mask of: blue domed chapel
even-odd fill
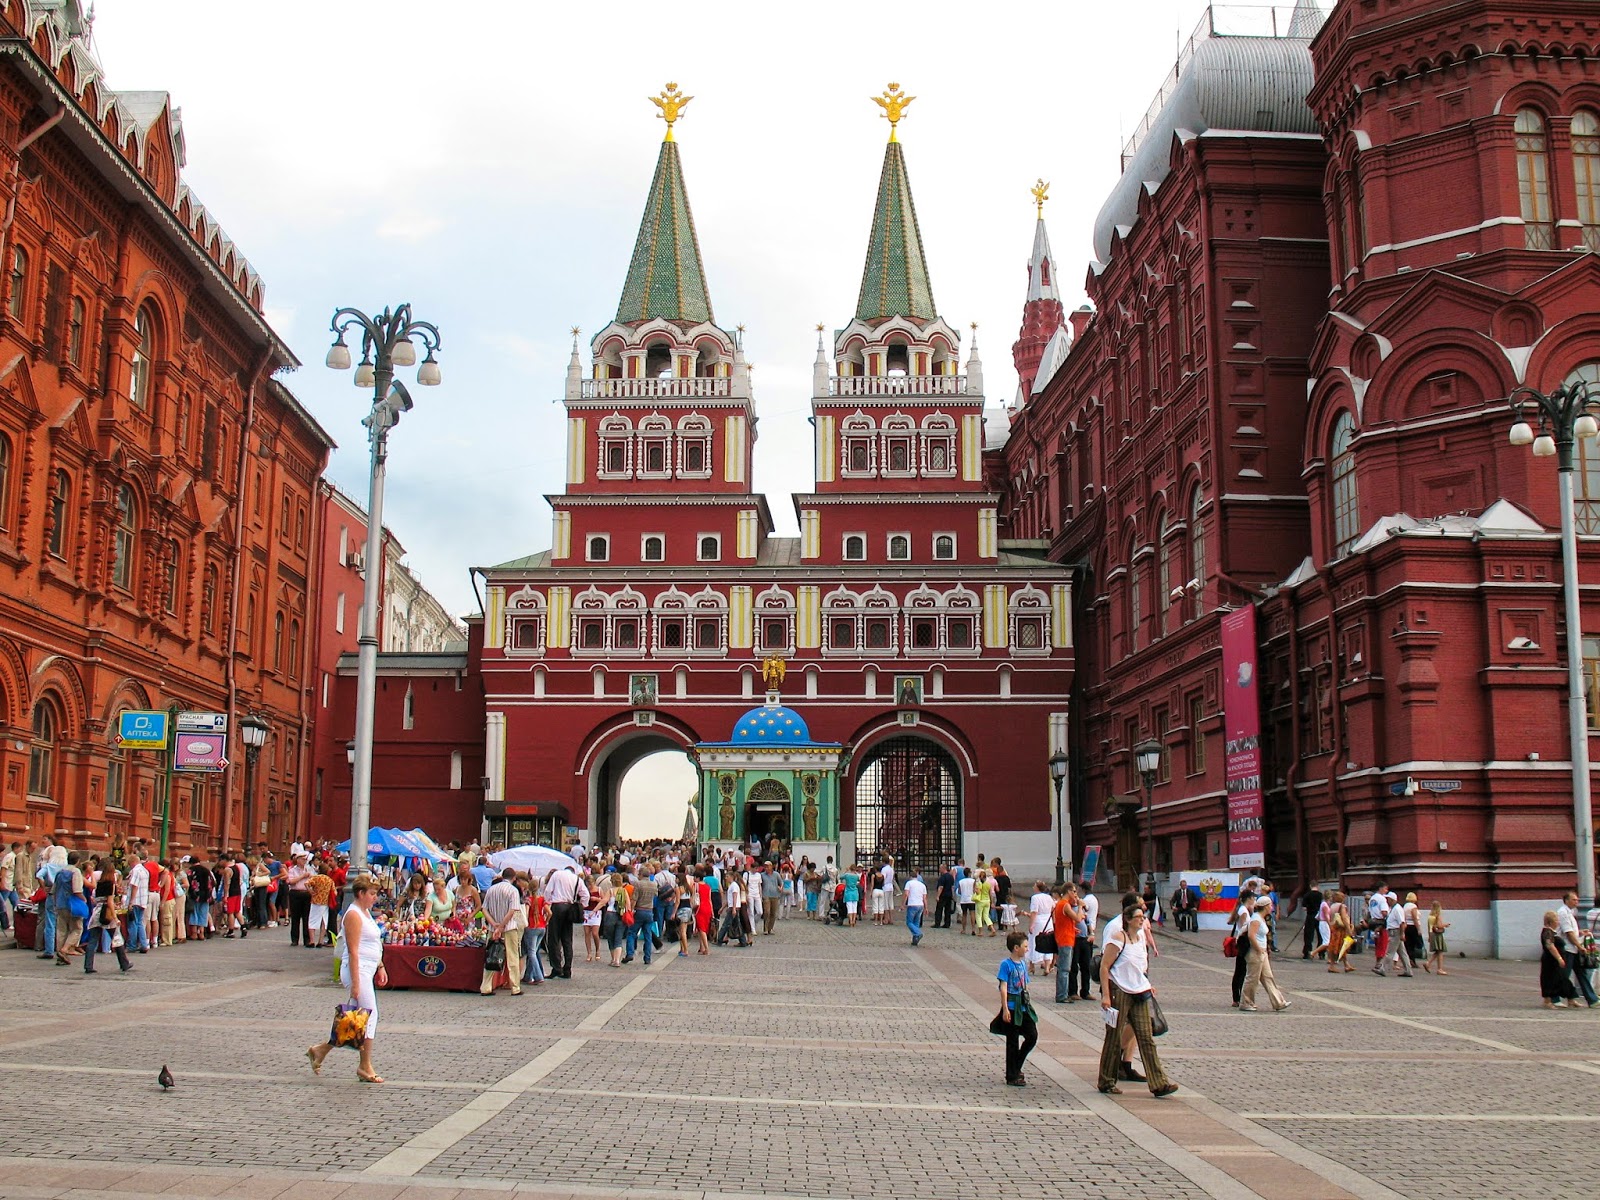
[[[844,751],[842,743],[814,741],[803,714],[783,704],[777,691],[769,691],[765,703],[741,715],[726,742],[701,742],[695,747],[701,771],[700,826],[703,840],[744,845],[759,837],[763,847],[774,835],[791,845],[795,859],[807,854],[817,863],[838,852],[839,824],[838,775]]]

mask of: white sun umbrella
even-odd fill
[[[549,847],[532,844],[505,849],[488,855],[487,860],[490,866],[497,870],[502,870],[508,867],[538,878],[552,870],[568,867],[578,869],[579,865],[575,859],[564,853]]]

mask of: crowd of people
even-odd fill
[[[1153,1038],[1164,1029],[1149,972],[1159,954],[1155,930],[1170,914],[1179,932],[1197,928],[1198,896],[1179,883],[1162,903],[1150,878],[1102,925],[1099,899],[1090,889],[1038,880],[1025,898],[998,858],[943,861],[930,879],[886,856],[874,864],[794,861],[781,844],[721,847],[682,842],[626,843],[603,849],[573,848],[572,862],[535,873],[490,866],[492,847],[451,843],[448,860],[378,863],[352,878],[348,858],[330,843],[297,842],[281,857],[262,842],[254,851],[162,857],[148,841],[116,837],[105,851],[75,850],[46,837],[0,849],[0,926],[9,927],[24,904],[36,911],[34,947],[40,958],[95,974],[98,955],[112,954],[123,972],[135,970],[133,955],[210,939],[247,938],[252,931],[283,928],[293,948],[340,947],[341,976],[351,989],[351,1003],[371,1012],[357,1077],[381,1084],[371,1061],[385,924],[428,921],[471,929],[489,948],[480,994],[571,979],[580,929],[587,963],[622,968],[660,953],[706,956],[729,944],[746,949],[793,916],[848,928],[904,922],[913,946],[922,944],[929,905],[933,927],[966,936],[1005,937],[1006,953],[996,975],[1002,1005],[992,1028],[1006,1038],[1006,1081],[1026,1087],[1023,1065],[1038,1036],[1030,981],[1054,974],[1056,1004],[1087,1002],[1095,985],[1107,1025],[1099,1083],[1105,1093],[1133,1080],[1164,1096],[1177,1090],[1161,1070]],[[1302,959],[1322,961],[1330,972],[1354,972],[1349,956],[1370,951],[1372,973],[1445,976],[1450,923],[1436,900],[1425,911],[1414,891],[1401,896],[1382,882],[1364,897],[1307,887],[1288,906],[1304,918]],[[1232,1006],[1244,1012],[1292,1007],[1273,970],[1281,899],[1270,880],[1249,878],[1230,907],[1223,952],[1233,957]],[[1545,1008],[1600,1005],[1591,977],[1600,955],[1580,920],[1576,893],[1543,917],[1538,987]],[[313,1071],[320,1071],[328,1046],[307,1050]]]

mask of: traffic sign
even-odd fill
[[[185,712],[177,714],[176,727],[179,732],[212,733],[220,734],[226,731],[228,727],[227,713],[201,712]]]
[[[168,739],[168,714],[163,711],[146,711],[135,710],[122,712],[119,716],[116,742],[122,749],[145,749],[166,750]]]

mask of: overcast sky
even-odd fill
[[[328,0],[298,7],[225,0],[98,0],[94,42],[111,88],[165,90],[182,110],[189,184],[265,280],[268,316],[306,366],[285,380],[338,443],[328,475],[364,504],[368,454],[360,421],[371,399],[322,365],[332,310],[343,304],[374,310],[404,301],[442,330],[444,386],[413,391],[418,405],[392,434],[385,516],[427,586],[458,615],[478,609],[467,571],[548,547],[551,521],[543,496],[563,488],[562,391],[574,324],[591,336],[614,315],[664,127],[647,98],[672,79],[693,97],[677,134],[715,314],[723,328],[744,324],[760,419],[755,486],[769,496],[780,534],[794,532],[790,493],[810,488],[809,387],[818,321],[837,329],[853,315],[887,126],[869,99],[893,79],[917,97],[901,129],[938,309],[962,333],[977,321],[990,403],[1008,401],[1017,386],[1009,352],[1019,326],[1034,216],[1029,187],[1041,175],[1053,184],[1046,217],[1069,309],[1081,302],[1093,220],[1118,173],[1121,138],[1138,123],[1206,6],[1201,0],[972,4],[635,2],[560,5],[519,0]]]

